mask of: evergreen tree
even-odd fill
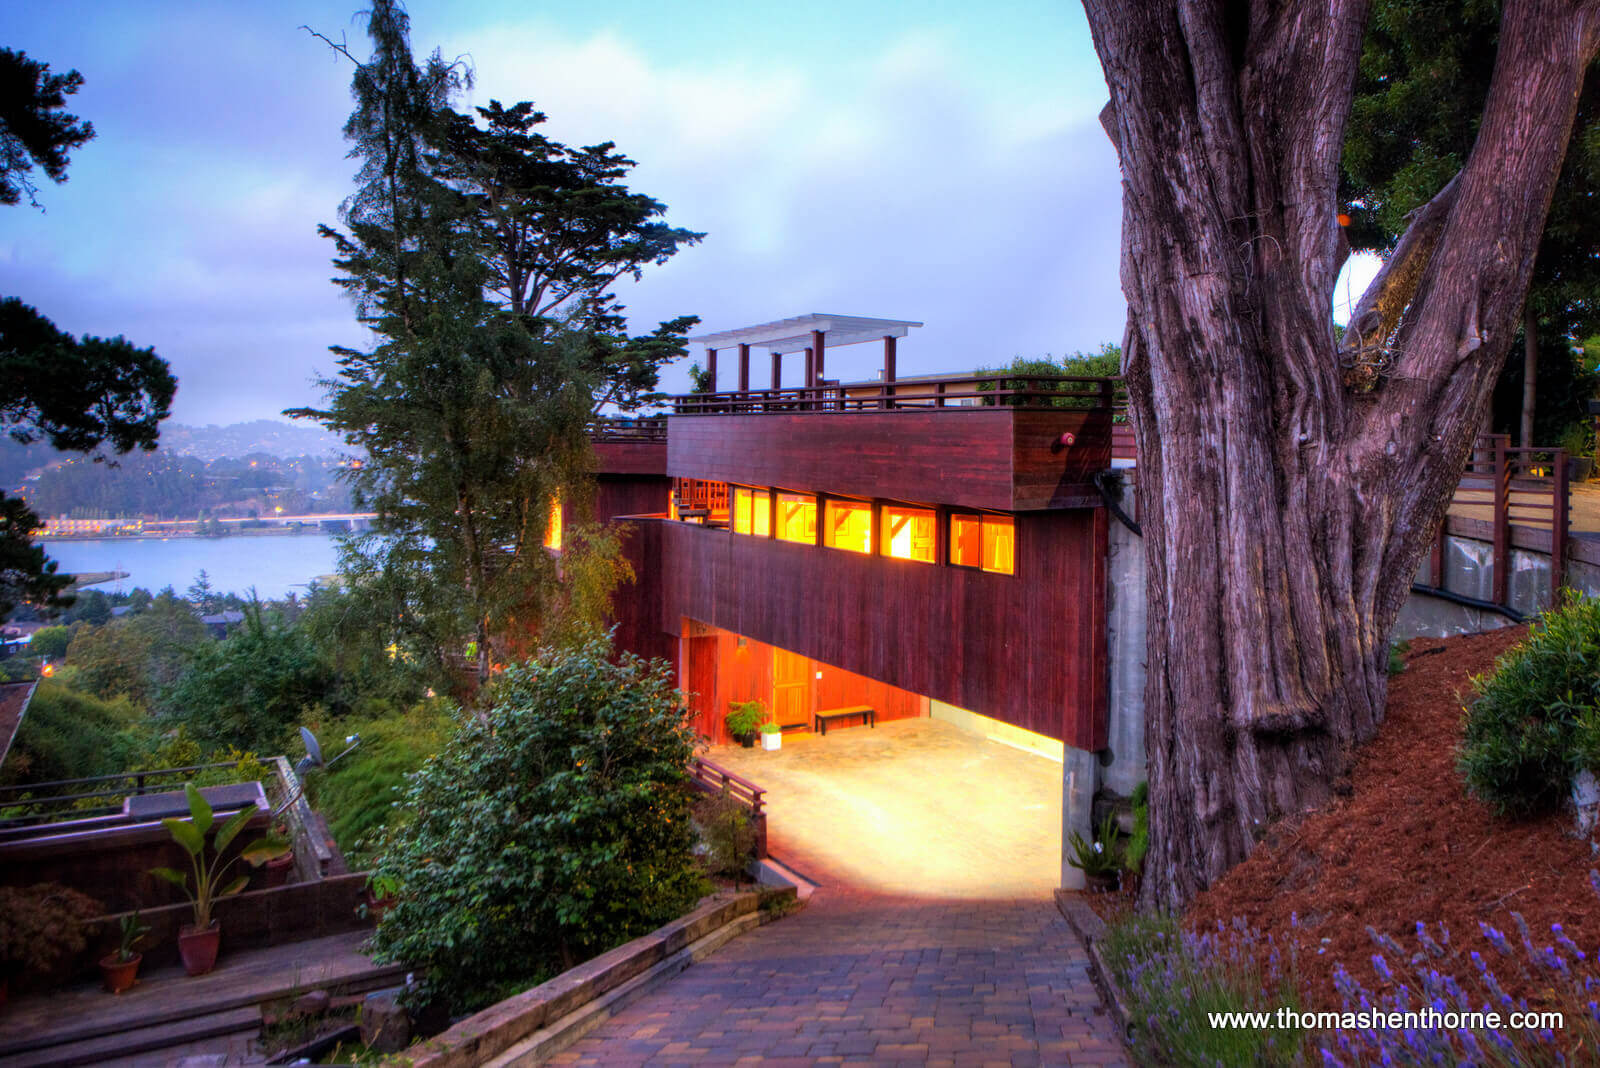
[[[421,66],[412,59],[406,15],[393,0],[378,0],[367,19],[373,54],[356,66],[347,135],[361,164],[358,190],[342,207],[343,230],[321,228],[335,244],[342,285],[379,341],[368,352],[338,347],[339,375],[326,380],[328,407],[287,413],[317,419],[368,455],[350,477],[359,502],[376,513],[373,534],[348,542],[341,566],[378,617],[393,621],[397,641],[443,670],[470,653],[472,686],[486,681],[493,662],[514,657],[568,625],[599,622],[610,587],[626,572],[611,538],[568,530],[560,561],[544,547],[556,501],[569,524],[587,516],[592,459],[585,426],[600,402],[637,405],[653,387],[658,364],[682,352],[682,334],[694,320],[678,320],[639,340],[620,335],[620,311],[606,287],[700,236],[653,223],[663,207],[616,184],[629,163],[604,146],[574,151],[537,136],[532,105],[483,109],[484,129],[449,108],[449,101],[471,74],[434,54]],[[562,584],[560,571],[583,580]]]

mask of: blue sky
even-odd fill
[[[635,330],[687,313],[714,331],[815,311],[926,321],[901,347],[900,372],[958,370],[1119,340],[1124,312],[1116,275],[1120,192],[1114,156],[1096,121],[1106,93],[1081,9],[1073,3],[837,3],[411,2],[413,49],[470,57],[478,84],[460,105],[531,99],[550,115],[549,135],[579,144],[610,140],[639,163],[630,184],[669,205],[668,222],[709,233],[705,242],[620,290]],[[43,213],[19,205],[0,214],[0,294],[20,296],[72,333],[122,334],[165,355],[181,379],[174,418],[192,424],[261,417],[320,399],[313,376],[333,369],[328,344],[364,345],[365,337],[336,288],[318,222],[334,223],[355,169],[339,132],[350,109],[348,64],[298,27],[305,23],[366,53],[355,2],[57,2],[0,4],[0,43],[86,78],[70,109],[95,123],[98,137],[74,155],[67,184],[42,186]],[[866,346],[829,352],[829,374],[870,377],[878,354]],[[663,376],[670,392],[688,388],[681,365]]]

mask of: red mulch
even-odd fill
[[[1494,817],[1487,806],[1468,795],[1455,763],[1471,676],[1491,670],[1497,656],[1526,636],[1526,628],[1512,628],[1442,640],[1420,639],[1412,643],[1405,671],[1390,680],[1387,717],[1377,737],[1359,752],[1351,777],[1353,792],[1292,825],[1280,825],[1249,858],[1191,905],[1185,921],[1199,930],[1239,916],[1281,944],[1291,936],[1291,913],[1299,915],[1302,976],[1310,1003],[1332,1008],[1339,1002],[1329,977],[1337,961],[1371,991],[1379,987],[1369,959],[1377,951],[1365,929],[1369,925],[1416,952],[1415,923],[1443,921],[1464,961],[1469,950],[1480,950],[1510,994],[1538,1003],[1540,991],[1489,948],[1479,929],[1480,920],[1506,932],[1514,946],[1519,941],[1510,911],[1519,911],[1531,926],[1536,947],[1551,943],[1550,924],[1557,921],[1587,954],[1600,947],[1600,901],[1587,883],[1589,870],[1600,866],[1587,841],[1571,838],[1568,814],[1521,822]],[[1470,964],[1452,969],[1464,983],[1472,979]]]

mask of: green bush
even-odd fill
[[[0,779],[5,784],[21,784],[114,774],[138,764],[153,748],[156,740],[145,713],[125,697],[107,700],[77,691],[54,679],[41,680],[19,728]]]
[[[28,645],[28,654],[54,660],[65,656],[73,635],[67,627],[58,625],[42,628],[34,633]]]
[[[1504,815],[1529,816],[1557,809],[1568,795],[1573,774],[1584,767],[1600,771],[1596,758],[1600,753],[1600,599],[1577,597],[1545,615],[1531,628],[1529,639],[1501,656],[1492,675],[1473,678],[1475,698],[1467,710],[1465,735],[1459,763],[1471,791]]]
[[[626,654],[613,660],[608,641],[599,638],[568,650],[544,653],[500,677],[483,716],[463,716],[454,738],[410,780],[398,817],[380,841],[375,872],[399,883],[400,893],[373,938],[376,960],[405,962],[425,977],[429,992],[458,1009],[471,1009],[640,935],[687,911],[708,887],[694,859],[687,766],[696,748],[667,665]]]

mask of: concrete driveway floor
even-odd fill
[[[1062,766],[1044,757],[986,739],[942,721],[923,718],[884,722],[875,727],[834,728],[826,735],[785,735],[780,751],[717,746],[706,758],[767,790],[770,853],[817,883],[928,898],[1047,898],[1060,883]]]

